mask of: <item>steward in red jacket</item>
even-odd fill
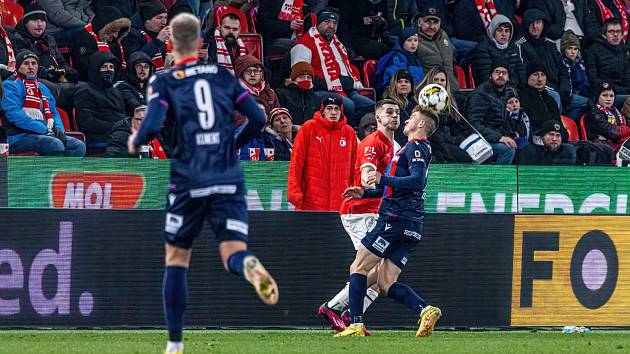
[[[323,97],[319,111],[315,113],[313,118],[302,125],[297,134],[292,151],[288,177],[288,201],[294,205],[297,210],[338,211],[342,202],[342,194],[345,189],[352,184],[357,144],[357,138],[354,129],[346,123],[346,118],[343,114],[342,97],[334,92]]]

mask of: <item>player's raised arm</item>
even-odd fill
[[[266,121],[266,117],[264,112],[258,105],[251,95],[245,91],[242,92],[236,100],[238,110],[246,116],[247,120],[241,128],[237,132],[235,138],[235,146],[239,149],[249,142],[252,138],[262,130]]]
[[[130,136],[129,153],[136,153],[140,145],[144,145],[156,135],[160,130],[166,118],[169,105],[167,101],[160,92],[159,84],[157,84],[154,75],[149,82],[149,85],[147,89],[148,96],[147,101],[147,110],[146,115],[138,131]]]

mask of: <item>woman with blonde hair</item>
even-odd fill
[[[471,132],[461,116],[456,99],[451,90],[451,84],[446,71],[442,66],[435,66],[427,72],[422,82],[417,85],[415,91],[419,92],[426,86],[430,84],[438,84],[442,86],[447,90],[449,98],[449,107],[438,115],[440,119],[438,130],[429,139],[433,148],[433,155],[434,161],[441,162],[470,162],[472,161],[467,153],[458,146]]]
[[[400,146],[404,146],[407,141],[407,137],[403,134],[404,124],[410,117],[414,107],[418,104],[414,87],[414,81],[412,75],[406,69],[402,69],[395,72],[391,77],[388,88],[383,94],[383,98],[388,98],[397,102],[400,109],[400,124],[398,129],[395,133],[394,138]]]

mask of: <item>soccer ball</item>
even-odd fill
[[[447,90],[442,86],[438,84],[429,84],[421,89],[418,95],[418,102],[420,106],[426,108],[430,108],[434,110],[439,113],[448,107],[449,103],[449,96]]]

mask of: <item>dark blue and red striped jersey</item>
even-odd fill
[[[398,151],[392,160],[386,172],[381,178],[379,188],[383,193],[383,199],[379,208],[379,214],[389,217],[408,219],[413,221],[422,222],[424,217],[424,195],[427,182],[428,170],[431,159],[431,150],[430,143],[425,139],[415,139],[409,141],[402,149]],[[365,198],[370,196],[378,190],[366,190]]]
[[[200,188],[217,185],[236,185],[244,182],[244,177],[236,151],[240,133],[235,134],[236,127],[233,113],[237,108],[248,116],[249,120],[248,124],[261,128],[265,120],[264,115],[256,105],[254,100],[229,71],[216,65],[203,64],[193,60],[184,60],[175,67],[151,77],[147,91],[148,107],[146,115],[135,142],[138,145],[143,143],[155,132],[159,130],[166,119],[174,126],[173,149],[171,165],[170,189],[175,190]]]

